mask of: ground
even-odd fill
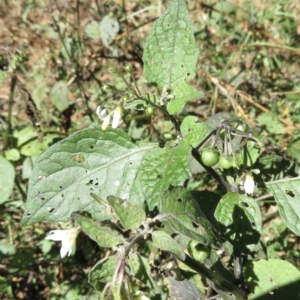
[[[1,204],[0,255],[1,259],[0,272],[1,299],[75,299],[76,295],[87,295],[92,292],[87,283],[87,274],[97,259],[97,245],[82,236],[75,257],[59,261],[59,248],[43,240],[45,233],[53,228],[53,224],[38,224],[26,227],[19,226],[23,211],[31,165],[37,155],[47,148],[48,144],[90,124],[98,118],[95,112],[98,104],[113,110],[124,95],[125,84],[115,72],[122,72],[125,65],[132,64],[137,84],[143,86],[143,91],[149,93],[155,91],[143,80],[143,43],[153,23],[166,9],[168,2],[159,0],[149,1],[87,1],[1,0],[0,5],[0,126],[1,130],[0,147],[2,154],[14,164],[16,172],[15,187],[9,200]],[[290,159],[300,160],[300,64],[300,5],[298,0],[284,1],[216,1],[212,0],[196,1],[187,0],[187,4],[200,53],[195,79],[190,83],[204,92],[204,98],[189,102],[184,111],[205,120],[216,113],[228,113],[245,119],[252,127],[260,130],[265,136],[265,153],[274,152]],[[266,201],[262,209],[266,216],[276,216],[271,224],[268,217],[265,222],[265,234],[272,245],[272,255],[288,259],[298,266],[297,249],[298,238],[290,233],[282,223],[276,219],[278,212],[274,202]],[[129,110],[121,127],[141,139],[157,141],[174,136],[170,122],[164,120],[159,113],[152,116]],[[100,36],[99,23],[108,15],[118,21],[104,28]],[[46,142],[38,146],[31,141],[47,137]],[[108,27],[119,26],[114,34]],[[105,85],[114,86],[114,89],[103,89]],[[110,33],[104,38],[105,29]]]

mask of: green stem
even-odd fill
[[[240,250],[236,248],[234,248],[233,256],[234,262],[234,272],[236,283],[239,288],[244,288],[244,282],[242,268],[242,254]]]
[[[300,54],[300,49],[284,45],[275,44],[264,42],[254,42],[246,45],[247,49],[249,47],[255,47],[259,46],[268,47],[277,48],[281,49],[288,50],[292,51],[298,54]]]
[[[178,261],[179,260],[189,267],[194,270],[198,273],[202,275],[215,284],[217,288],[221,289],[233,294],[234,295],[236,300],[242,300],[246,299],[246,295],[244,291],[236,286],[232,283],[228,281],[217,273],[207,268],[203,265],[197,261],[186,255],[184,260],[177,257]]]
[[[17,80],[17,76],[13,75],[11,80],[10,89],[9,100],[8,105],[9,103],[8,111],[7,126],[6,130],[4,134],[3,148],[4,150],[7,149],[12,129],[12,125],[11,121],[12,115],[12,108],[14,101],[14,93]]]

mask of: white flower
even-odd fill
[[[76,239],[79,233],[81,228],[77,227],[78,228],[74,228],[67,230],[54,230],[50,232],[48,236],[45,237],[45,239],[56,241],[61,241],[62,243],[60,251],[60,255],[63,259],[66,255],[70,256],[71,253],[75,250],[76,244]]]
[[[252,176],[250,174],[246,174],[244,182],[244,185],[245,193],[250,195],[253,194],[254,189],[255,187],[255,183]]]
[[[123,112],[121,107],[120,106],[116,108],[113,114],[112,127],[112,128],[116,128],[123,122],[122,118],[122,114]]]
[[[108,127],[110,123],[111,116],[109,115],[107,115],[103,120],[102,126],[102,130],[105,131]]]
[[[111,121],[111,115],[113,115],[112,118],[112,124],[111,122],[112,128],[116,128],[123,122],[122,118],[122,114],[123,112],[122,107],[118,106],[114,111],[109,114],[108,114],[106,109],[102,109],[101,106],[98,106],[96,110],[96,113],[101,121],[103,122],[102,125],[102,130],[106,130],[108,127]]]
[[[104,120],[105,118],[106,116],[107,118],[107,110],[105,109],[101,109],[101,106],[98,106],[96,109],[96,114],[98,115],[99,119]]]

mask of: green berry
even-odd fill
[[[146,113],[149,115],[154,115],[155,111],[155,109],[153,107],[149,106],[146,108]]]
[[[188,245],[187,249],[189,254],[196,260],[199,261],[203,261],[209,257],[210,253],[210,251],[208,247],[202,244],[198,243],[198,241],[192,240],[191,240]]]
[[[219,165],[224,169],[228,169],[232,167],[233,165],[233,158],[229,156],[223,155],[222,155],[219,160]]]
[[[216,149],[208,148],[207,148],[203,150],[201,154],[201,160],[204,166],[211,167],[217,164],[219,160],[220,154]]]

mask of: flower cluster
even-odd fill
[[[122,117],[123,111],[121,107],[119,106],[112,112],[108,114],[106,109],[102,109],[101,106],[98,106],[96,110],[96,112],[99,118],[102,122],[102,130],[106,130],[111,123],[112,128],[116,128],[123,122]],[[112,118],[112,123],[111,121]]]

